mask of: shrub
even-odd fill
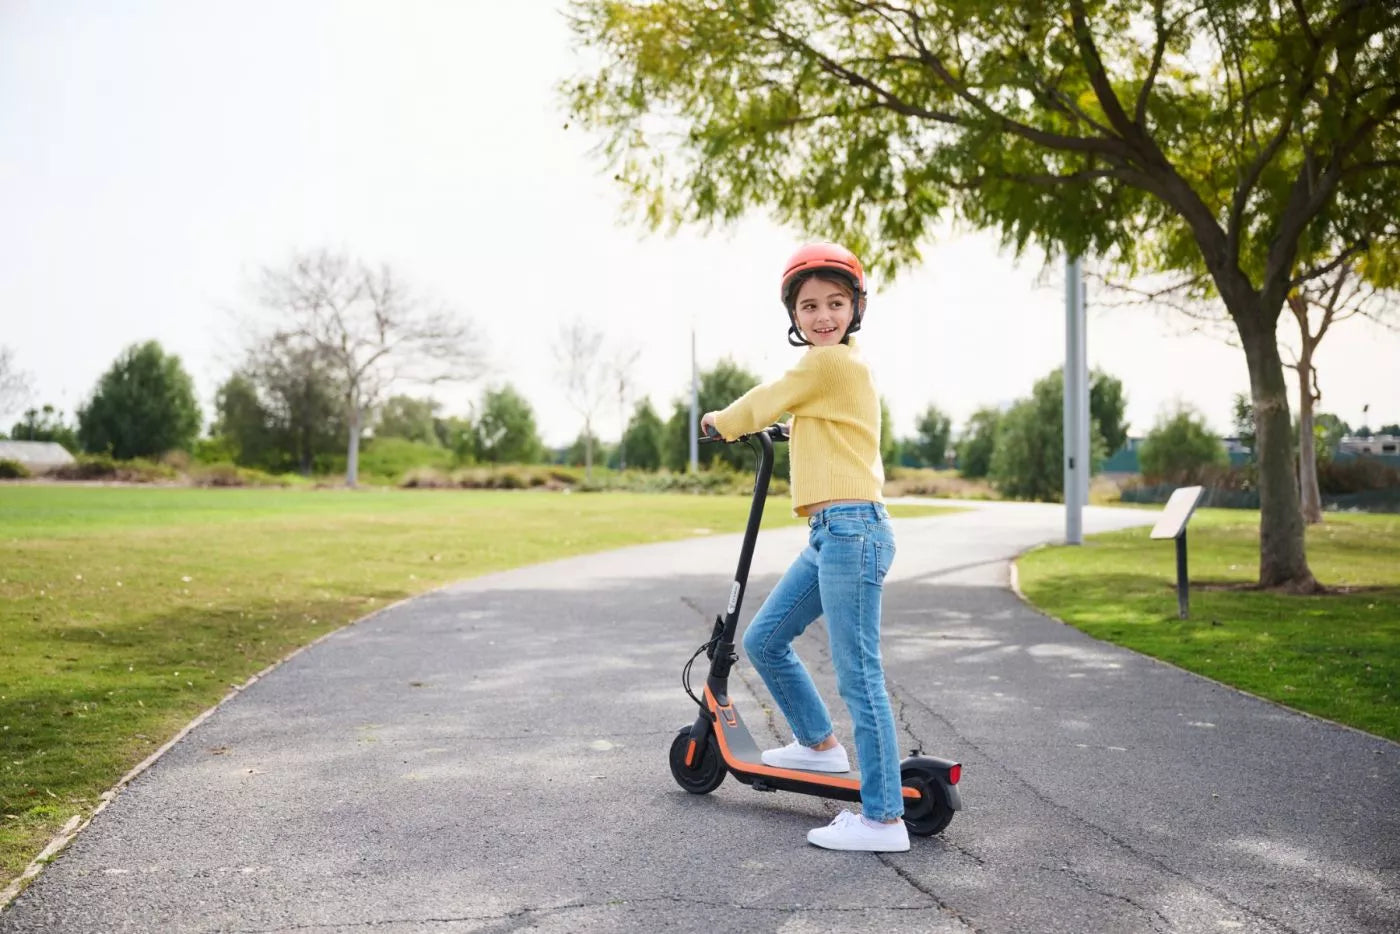
[[[22,479],[30,477],[32,475],[28,468],[23,464],[17,461],[8,459],[0,459],[0,479]]]
[[[178,478],[178,474],[172,467],[142,458],[127,460],[117,460],[105,454],[79,455],[74,463],[57,468],[49,474],[56,479],[74,481],[108,480],[118,482],[141,483],[168,482]]]
[[[287,478],[270,474],[256,469],[240,467],[230,462],[194,466],[188,473],[189,480],[192,485],[200,487],[258,487],[277,486],[284,487],[289,485]]]
[[[1325,494],[1342,495],[1391,488],[1400,487],[1400,470],[1374,458],[1362,456],[1342,460],[1336,459],[1318,464],[1318,479],[1320,492]]]

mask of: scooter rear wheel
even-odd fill
[[[931,836],[939,833],[946,828],[953,818],[954,811],[947,801],[941,783],[921,769],[905,769],[902,774],[902,785],[917,788],[922,795],[914,804],[905,807],[904,820],[909,832],[919,836]]]
[[[671,773],[681,788],[692,794],[700,795],[709,793],[721,784],[725,776],[725,770],[714,735],[711,733],[703,744],[698,744],[691,765],[685,765],[690,745],[690,726],[680,729],[671,746],[669,757]]]

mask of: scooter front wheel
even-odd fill
[[[703,743],[697,743],[692,753],[690,729],[688,725],[680,730],[671,745],[669,757],[671,771],[677,783],[687,792],[698,795],[710,793],[721,784],[725,776],[725,770],[715,737],[711,732]]]

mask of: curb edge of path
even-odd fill
[[[1322,723],[1341,728],[1366,738],[1396,747],[1400,752],[1400,743],[1356,727],[1296,708],[1232,685],[1120,644],[1098,639],[1036,605],[1024,593],[1019,584],[1019,560],[1029,553],[1048,547],[1053,543],[1040,543],[1021,550],[1009,560],[1009,588],[1025,606],[1039,615],[1080,632],[1085,636],[1134,654],[1149,661],[1208,682],[1290,713],[1300,715]]]

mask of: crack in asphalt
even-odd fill
[[[396,924],[451,924],[469,922],[515,921],[531,916],[542,916],[598,908],[623,908],[635,905],[664,904],[686,904],[721,910],[773,914],[806,914],[890,912],[930,912],[947,910],[940,904],[908,905],[757,905],[701,899],[677,895],[637,898],[614,898],[598,901],[580,901],[555,905],[527,906],[496,914],[477,914],[443,917],[400,917],[348,922],[313,922],[268,927],[232,929],[232,934],[276,934],[280,932],[381,927]],[[477,934],[511,930],[513,927],[485,929]]]
[[[1100,834],[1132,856],[1171,877],[1199,888],[1252,918],[1270,924],[1285,934],[1298,934],[1297,930],[1277,919],[1236,901],[1216,888],[1173,867],[1154,855],[1138,849],[1134,845],[1046,794],[1017,771],[976,743],[968,740],[949,725],[952,732],[1023,787],[1037,801],[1058,812],[1075,822]],[[909,701],[938,721],[948,725],[948,720],[912,693]],[[1104,895],[1112,894],[1100,891]]]
[[[1057,871],[1068,876],[1073,882],[1090,892],[1101,897],[1122,901],[1147,916],[1153,931],[1169,934],[1172,929],[1172,924],[1158,909],[1147,906],[1133,898],[1117,892],[1109,891],[1069,865],[1061,866]]]

